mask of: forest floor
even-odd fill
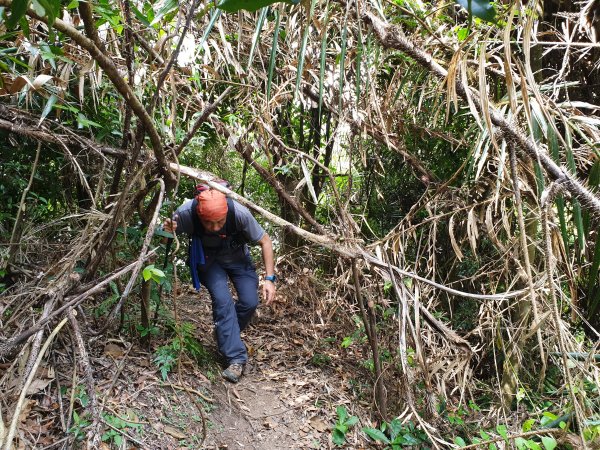
[[[157,347],[168,344],[173,337],[153,340],[151,351],[144,351],[138,342],[129,342],[116,336],[100,338],[90,343],[90,355],[104,423],[102,450],[118,448],[175,449],[185,448],[220,449],[326,449],[335,447],[331,439],[331,431],[337,420],[336,407],[343,405],[349,413],[360,417],[362,425],[369,425],[371,391],[357,380],[361,371],[359,356],[351,349],[342,349],[343,331],[331,325],[331,318],[339,307],[334,305],[328,312],[302,298],[297,287],[288,286],[278,292],[278,301],[270,307],[260,306],[260,318],[242,334],[251,356],[247,372],[239,383],[231,384],[221,378],[216,346],[212,336],[212,316],[209,298],[205,290],[199,294],[187,287],[178,294],[176,308],[179,323],[188,322],[194,325],[194,336],[208,352],[207,361],[199,362],[183,356],[164,380],[154,360]],[[72,372],[64,365],[72,363],[70,355],[58,356],[56,382],[44,385],[42,372],[40,390],[34,391],[22,415],[21,438],[35,448],[65,448],[66,436],[84,438],[89,419],[71,424],[69,433],[64,433],[71,392],[76,411],[83,415],[82,404],[88,403],[84,389],[67,389],[74,383],[64,373]],[[366,441],[359,436],[360,423],[347,433],[344,448],[364,448]],[[56,389],[62,389],[62,402],[57,402]],[[348,353],[349,358],[339,358],[341,350]],[[83,376],[75,385],[84,386]]]

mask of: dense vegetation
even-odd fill
[[[0,239],[1,245],[0,356],[3,362],[0,442],[11,448],[19,396],[39,357],[50,358],[42,344],[68,322],[87,377],[86,427],[75,427],[69,439],[81,439],[86,432],[91,446],[99,439],[101,426],[86,349],[90,334],[124,333],[150,347],[150,338],[176,333],[176,341],[155,351],[157,368],[167,376],[181,347],[200,360],[206,356],[186,328],[176,323],[159,299],[172,295],[173,265],[160,269],[164,251],[157,225],[191,194],[197,181],[230,180],[235,196],[260,214],[276,239],[282,278],[311,266],[315,281],[303,298],[324,298],[340,312],[328,318],[347,330],[340,348],[355,346],[364,358],[362,393],[373,401],[372,415],[382,426],[363,430],[364,443],[435,448],[481,444],[491,448],[597,448],[600,437],[600,284],[600,199],[595,191],[600,181],[599,53],[596,3],[513,2],[493,5],[473,0],[473,15],[459,5],[406,0],[354,2],[316,0],[266,5],[253,12],[237,9],[260,4],[228,2],[224,10],[200,1],[80,2],[0,0]],[[332,440],[340,445],[357,420],[340,406]],[[161,321],[151,320],[155,310],[161,310]]]

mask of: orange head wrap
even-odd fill
[[[201,219],[209,221],[217,221],[223,219],[227,214],[228,209],[226,197],[223,193],[212,189],[201,192],[196,198],[198,200],[197,213],[200,218]]]

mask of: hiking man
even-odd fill
[[[218,348],[225,358],[228,366],[222,374],[225,379],[235,384],[243,374],[248,357],[246,348],[240,337],[240,332],[244,330],[253,316],[258,305],[258,277],[249,253],[247,243],[256,243],[261,246],[265,272],[265,280],[262,291],[265,302],[268,306],[275,298],[274,254],[271,239],[247,208],[216,190],[206,189],[199,193],[194,199],[184,202],[176,211],[172,219],[167,219],[162,227],[169,232],[184,233],[191,237],[189,259],[194,287],[199,291],[200,283],[206,287],[211,297],[214,323]],[[232,281],[238,295],[238,300],[235,304],[228,285],[228,278]]]

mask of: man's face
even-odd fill
[[[224,227],[226,221],[226,217],[225,215],[222,219],[216,220],[206,220],[201,218],[200,221],[205,230],[209,232],[215,233],[219,231]]]

